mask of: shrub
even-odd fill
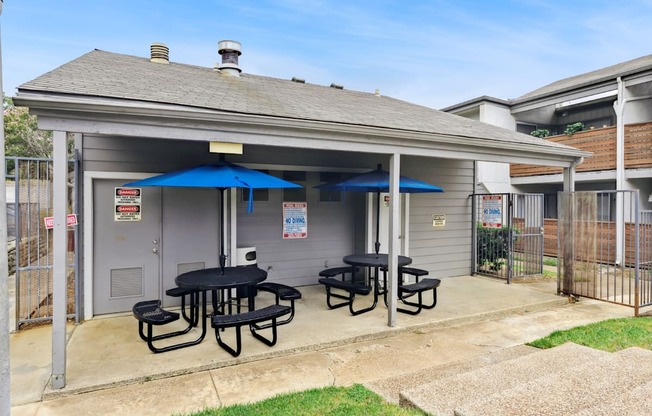
[[[482,265],[488,263],[492,270],[499,270],[509,255],[510,241],[514,234],[518,234],[518,230],[504,226],[499,228],[489,227],[485,227],[478,223],[477,228],[477,250],[478,264]]]
[[[548,137],[550,134],[549,130],[545,129],[536,129],[530,133],[530,135],[535,137],[542,138]]]
[[[564,132],[566,135],[571,136],[576,132],[585,130],[585,126],[582,122],[578,122],[576,123],[568,124],[565,129]]]

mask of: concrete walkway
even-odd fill
[[[417,316],[399,314],[397,327],[387,328],[387,310],[382,306],[367,314],[351,317],[346,309],[330,310],[326,308],[323,286],[302,287],[303,299],[298,303],[295,321],[279,329],[279,343],[270,349],[243,332],[243,354],[235,359],[218,347],[211,332],[200,345],[162,354],[152,354],[138,337],[136,320],[129,315],[98,318],[71,327],[68,347],[67,386],[59,391],[48,388],[50,368],[51,328],[44,327],[13,334],[11,339],[12,415],[119,414],[162,415],[259,400],[281,393],[316,387],[365,383],[391,401],[398,402],[397,387],[387,386],[380,388],[383,380],[399,380],[401,375],[415,373],[434,366],[471,359],[525,343],[557,330],[615,317],[633,316],[633,309],[601,302],[585,300],[570,305],[565,298],[554,295],[556,283],[509,284],[485,278],[467,276],[442,280],[438,306]]]

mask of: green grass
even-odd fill
[[[372,415],[395,416],[423,416],[424,413],[416,409],[407,409],[385,402],[381,397],[358,384],[348,387],[328,387],[320,389],[313,389],[295,393],[279,395],[260,402],[208,409],[187,415],[191,416],[282,416],[286,415],[299,416],[365,416]],[[539,348],[550,348],[570,342],[601,350],[612,352],[631,347],[639,347],[652,350],[652,317],[638,317],[607,320],[562,331],[556,331],[545,337],[527,344]]]
[[[557,266],[557,258],[551,257],[544,257],[543,262],[544,265],[551,266]]]
[[[652,350],[652,317],[640,317],[636,318],[628,318],[612,319],[566,330],[553,332],[546,337],[534,341],[527,344],[539,348],[551,348],[565,343],[570,342],[609,352],[617,351],[631,347],[638,347]]]
[[[543,276],[549,278],[557,278],[557,272],[555,271],[556,272],[545,270],[543,270]]]
[[[295,393],[279,395],[269,399],[254,403],[209,409],[190,414],[192,416],[246,416],[250,415],[263,416],[287,415],[298,416],[302,415],[319,416],[364,416],[373,415],[396,416],[421,416],[425,413],[415,409],[407,409],[385,402],[381,397],[358,384],[348,387],[328,387],[320,389],[313,389]]]

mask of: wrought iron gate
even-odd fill
[[[473,233],[474,251],[474,273],[505,279],[509,283],[515,278],[543,274],[543,194],[521,194],[506,193],[502,194],[473,194],[474,227]]]
[[[638,315],[640,307],[652,305],[652,215],[650,211],[639,211],[639,198],[638,191],[583,191],[570,193],[560,193],[558,201],[559,209],[558,246],[559,260],[558,292],[568,295],[588,297],[635,308],[635,315]]]
[[[7,157],[5,179],[9,189],[14,188],[13,219],[15,226],[15,288],[16,292],[15,313],[15,330],[19,329],[21,325],[52,319],[52,278],[53,274],[52,263],[52,231],[46,224],[45,218],[52,216],[53,195],[52,180],[52,161],[48,159],[24,158]],[[70,227],[68,231],[67,263],[68,295],[68,318],[79,320],[79,292],[77,241],[79,241],[78,227]],[[70,214],[78,211],[76,193],[78,180],[76,162],[69,162],[68,175],[69,180],[68,209]]]

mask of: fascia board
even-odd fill
[[[317,121],[289,119],[255,115],[219,112],[213,110],[189,109],[184,106],[173,106],[147,103],[113,102],[108,106],[105,100],[98,102],[69,100],[62,105],[62,100],[54,100],[47,97],[21,97],[18,104],[30,107],[30,111],[39,117],[39,127],[43,129],[72,131],[83,133],[170,138],[208,141],[221,139],[220,135],[233,142],[274,145],[293,145],[299,147],[312,147],[305,139],[323,140],[322,144],[312,144],[318,148],[395,153],[399,147],[401,153],[409,155],[411,147],[418,157],[426,149],[452,152],[449,157],[456,158],[455,153],[473,154],[476,160],[517,159],[521,164],[525,157],[553,166],[565,166],[579,158],[588,157],[591,153],[565,146],[541,146],[525,143],[501,141],[497,143],[480,137],[459,136]],[[342,149],[343,142],[350,144]]]

